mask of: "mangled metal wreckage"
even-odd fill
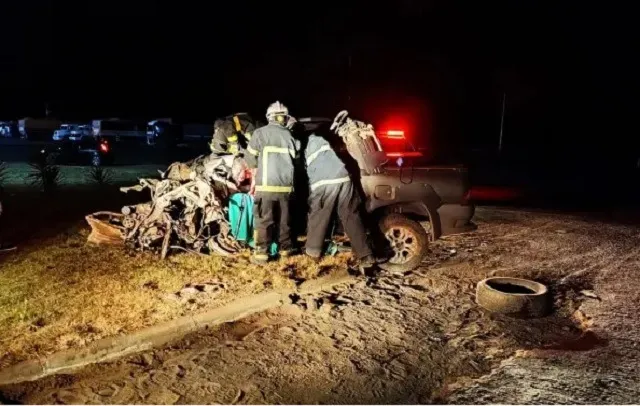
[[[234,237],[228,220],[226,203],[232,194],[238,192],[247,192],[249,180],[247,166],[243,158],[229,155],[222,156],[211,154],[183,163],[178,162],[171,164],[165,172],[160,172],[161,179],[140,179],[139,185],[121,188],[122,192],[150,190],[152,201],[146,203],[122,207],[122,213],[98,212],[85,217],[93,230],[87,240],[94,243],[123,244],[135,249],[159,252],[164,259],[170,250],[176,249],[199,253],[231,255],[239,252],[243,247]],[[343,141],[349,154],[355,159],[363,175],[372,175],[380,172],[380,165],[386,160],[372,126],[348,117],[347,111],[341,111],[335,118],[331,128]]]
[[[224,204],[230,195],[243,189],[246,178],[246,164],[242,158],[230,156],[219,156],[212,154],[199,157],[186,163],[177,162],[170,165],[165,172],[160,172],[160,179],[142,178],[138,185],[120,188],[122,192],[150,190],[151,202],[122,207],[122,213],[106,212],[98,212],[85,217],[92,229],[88,241],[98,243],[123,244],[135,249],[159,252],[164,259],[171,249],[177,249],[202,253],[214,253],[222,255],[230,255],[238,252],[243,248],[233,237],[227,218],[227,210]]]

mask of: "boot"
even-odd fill
[[[251,256],[250,258],[250,262],[255,265],[264,265],[268,263],[269,261],[269,255],[263,252],[254,252]]]
[[[376,258],[371,254],[359,259],[359,263],[360,261],[360,266],[366,269],[370,268],[377,264],[378,263]]]
[[[371,254],[366,256],[359,259],[357,268],[360,275],[363,276],[373,276],[375,273],[376,258]]]
[[[278,256],[281,258],[286,258],[298,255],[300,254],[300,250],[297,248],[288,248],[290,249],[285,249],[281,250],[278,252]]]

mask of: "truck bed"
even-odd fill
[[[387,166],[383,169],[388,174],[399,177],[403,183],[420,182],[431,186],[444,204],[466,204],[469,196],[470,188],[468,169],[462,165],[451,165],[449,166],[419,166],[398,168],[398,167]]]

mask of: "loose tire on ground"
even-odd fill
[[[421,263],[426,255],[429,242],[429,238],[425,229],[421,224],[401,214],[393,213],[384,216],[379,223],[380,230],[390,244],[394,255],[389,261],[379,265],[383,269],[392,272],[406,272],[417,268]]]
[[[550,312],[551,306],[548,288],[544,285],[537,282],[525,279],[502,277],[492,277],[478,282],[476,289],[476,301],[478,305],[493,313],[497,313],[519,317],[527,317],[532,318],[545,316]]]

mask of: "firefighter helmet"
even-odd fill
[[[285,105],[278,101],[276,101],[269,106],[267,110],[266,117],[270,121],[274,121],[279,116],[283,117],[283,118],[288,116],[288,109]]]

